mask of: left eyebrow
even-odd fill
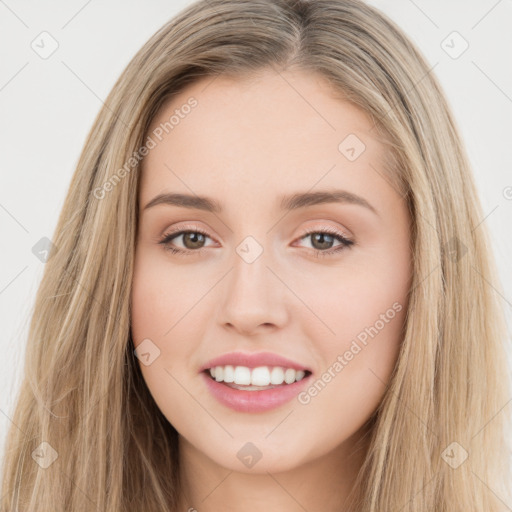
[[[287,196],[283,196],[281,199],[281,208],[284,210],[292,210],[320,204],[335,203],[342,203],[359,205],[368,209],[379,216],[377,210],[364,198],[348,191],[344,190],[332,190],[330,191],[323,191],[298,193]]]
[[[315,205],[333,203],[341,203],[358,205],[367,208],[378,216],[377,210],[364,198],[348,191],[344,190],[333,190],[329,191],[323,191],[296,193],[280,197],[280,205],[281,209],[290,211]],[[160,204],[172,205],[190,209],[197,209],[214,213],[222,213],[222,207],[220,203],[214,199],[209,197],[177,193],[163,193],[154,197],[143,209],[143,211]]]

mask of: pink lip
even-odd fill
[[[271,367],[276,366],[280,366],[286,368],[291,368],[298,370],[311,371],[310,369],[301,364],[286,358],[270,352],[249,353],[235,352],[222,355],[209,361],[202,366],[199,371],[201,372],[210,368],[217,366],[231,365],[236,366],[245,366],[251,368],[262,366],[267,366]]]
[[[202,375],[209,390],[220,403],[236,411],[254,413],[268,411],[292,400],[310,381],[311,373],[300,381],[290,384],[284,384],[268,390],[246,391],[235,389],[228,386],[211,378],[209,372],[203,370]]]

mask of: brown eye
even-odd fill
[[[312,244],[316,250],[317,249],[322,250],[331,248],[335,238],[331,235],[324,233],[315,233],[311,235]]]
[[[184,230],[178,231],[165,235],[163,239],[159,243],[163,245],[165,249],[173,253],[191,254],[201,252],[205,245],[206,238],[210,238],[205,232],[195,229],[197,230]],[[173,241],[181,237],[184,248],[175,247]]]
[[[312,241],[312,248],[315,252],[317,256],[331,255],[339,251],[354,245],[354,241],[349,239],[334,229],[326,229],[322,230],[312,230],[304,234],[300,239],[302,240],[309,237]],[[341,243],[333,248],[334,239]]]
[[[205,236],[201,233],[195,232],[185,232],[181,234],[183,242],[187,249],[196,249],[201,248],[204,243]]]

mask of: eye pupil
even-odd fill
[[[183,241],[185,246],[187,246],[187,242],[191,237],[192,246],[186,247],[191,249],[198,248],[197,244],[199,243],[199,247],[201,247],[201,243],[204,243],[204,235],[200,233],[196,232],[188,232],[183,234]]]
[[[313,245],[316,249],[327,249],[331,248],[333,236],[323,233],[316,233],[312,235]],[[324,238],[327,237],[331,239],[330,241],[326,242],[325,242]],[[314,245],[319,241],[320,245],[320,247]]]

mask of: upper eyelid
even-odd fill
[[[167,236],[171,234],[178,234],[184,232],[191,231],[195,231],[203,233],[208,236],[211,236],[206,232],[210,229],[200,227],[196,225],[185,225],[178,228],[169,230],[167,229],[164,230],[161,236],[163,237]],[[303,234],[309,234],[315,232],[326,230],[331,230],[341,234],[347,238],[350,238],[350,235],[346,234],[344,229],[338,228],[331,226],[325,225],[320,227],[312,226],[304,228]]]

